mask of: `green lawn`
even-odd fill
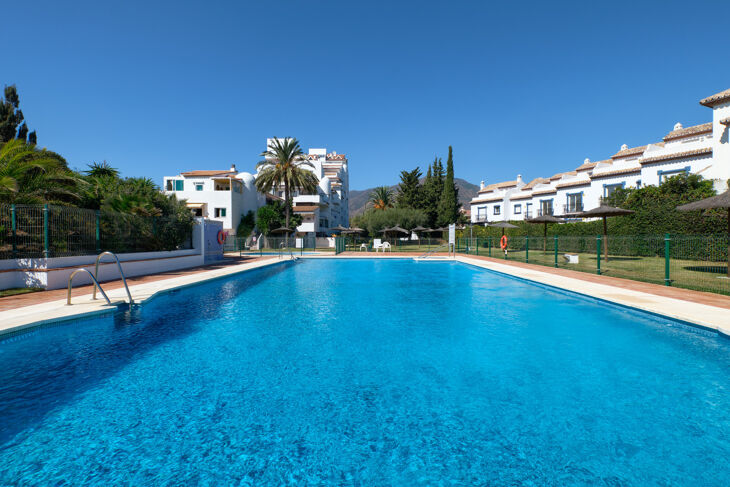
[[[12,289],[0,290],[0,298],[5,297],[31,293],[44,290],[41,288],[10,288]]]

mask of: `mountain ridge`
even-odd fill
[[[374,188],[369,188],[362,190],[350,190],[349,195],[349,212],[351,217],[361,213],[366,210],[369,197]],[[460,178],[455,178],[454,180],[459,192],[459,202],[466,208],[468,208],[468,204],[471,199],[476,196],[479,189],[479,186]],[[398,184],[389,186],[393,191],[397,193]],[[423,177],[420,182],[423,183]]]

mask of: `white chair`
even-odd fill
[[[366,243],[361,243],[361,244],[359,248],[360,251],[368,251],[368,244]]]
[[[391,246],[389,242],[384,242],[381,247],[384,253],[385,252],[387,248],[387,250],[392,252],[392,250]]]
[[[374,239],[373,242],[373,248],[375,251],[376,252],[383,247],[383,245],[381,239]]]

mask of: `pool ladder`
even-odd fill
[[[106,255],[109,255],[115,258],[129,301],[129,305],[133,304],[133,299],[129,290],[119,259],[113,252],[106,251],[99,254],[96,259],[95,266],[95,272],[93,274],[85,268],[80,268],[73,271],[69,277],[68,282],[67,301],[67,305],[71,305],[71,301],[72,281],[74,276],[79,273],[84,272],[88,273],[94,284],[93,293],[93,299],[96,300],[97,298],[96,294],[98,289],[108,304],[112,305],[108,297],[102,288],[98,281],[98,276],[99,264],[102,257]]]
[[[435,253],[449,246],[447,245],[449,244],[444,244],[440,246],[421,255],[416,259],[425,259],[429,257]]]

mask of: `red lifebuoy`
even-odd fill
[[[218,243],[222,245],[225,242],[226,238],[226,234],[223,230],[219,230],[217,235],[217,239]]]
[[[500,246],[502,250],[506,249],[508,240],[508,237],[505,235],[503,235],[500,240]]]

